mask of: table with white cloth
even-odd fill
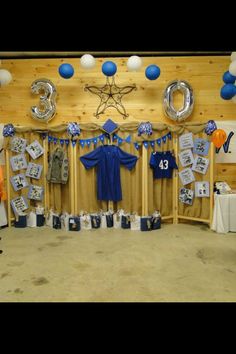
[[[228,194],[224,195],[216,194],[214,196],[214,206],[213,219],[211,229],[219,233],[236,232],[236,194]]]

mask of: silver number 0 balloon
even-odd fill
[[[31,114],[33,118],[38,120],[40,121],[47,122],[51,120],[54,116],[56,112],[56,105],[55,101],[57,93],[54,85],[50,80],[46,79],[36,79],[31,85],[31,92],[35,94],[40,94],[40,101],[39,106],[32,106],[31,109]],[[40,93],[43,92],[42,94]]]
[[[171,82],[170,82],[166,88],[164,92],[163,101],[164,111],[166,115],[166,116],[175,121],[179,122],[184,120],[189,117],[192,112],[194,104],[194,100],[193,91],[192,87],[188,84],[188,82],[181,80],[175,80]],[[173,94],[177,89],[183,93],[183,99],[184,103],[182,108],[180,110],[176,111],[173,104]]]

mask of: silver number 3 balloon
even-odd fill
[[[41,121],[46,122],[50,121],[54,116],[56,112],[56,105],[55,101],[57,93],[54,85],[50,80],[46,79],[36,79],[31,85],[31,92],[35,94],[40,94],[40,101],[39,106],[32,106],[31,109],[31,114],[33,118]]]
[[[193,91],[192,87],[188,84],[188,82],[180,80],[175,80],[171,82],[170,82],[166,88],[164,92],[163,101],[164,111],[166,115],[166,116],[175,121],[179,122],[184,120],[189,117],[192,112],[194,104],[194,100]],[[177,111],[174,107],[173,104],[173,93],[178,90],[183,93],[183,101],[184,103],[181,109]]]

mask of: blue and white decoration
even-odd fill
[[[15,132],[15,128],[14,128],[13,124],[6,124],[8,125],[4,125],[2,134],[3,134],[4,137],[10,137],[14,136]]]
[[[124,142],[131,143],[131,135],[130,135],[124,139],[119,136],[116,134],[114,134],[113,137],[113,142],[117,142],[116,141],[119,143],[117,144],[120,145]]]
[[[227,100],[231,100],[231,98],[233,102],[236,103],[236,88],[235,84],[236,78],[236,52],[232,52],[231,57],[231,62],[229,66],[229,70],[224,73],[222,78],[225,85],[221,88],[220,95],[222,99]]]
[[[70,135],[73,139],[73,137],[81,135],[80,134],[80,128],[78,123],[74,122],[70,123],[68,123],[68,125],[67,129],[68,135]]]
[[[168,133],[160,138],[154,140],[144,141],[141,143],[134,143],[135,148],[138,150],[140,147],[142,143],[143,143],[143,144],[146,149],[147,149],[150,145],[153,149],[156,143],[159,147],[160,147],[162,143],[166,143],[168,138],[170,141],[172,138],[170,131],[169,133]]]
[[[152,124],[149,122],[143,122],[145,123],[141,123],[138,128],[138,136],[141,136],[143,134],[152,135]]]

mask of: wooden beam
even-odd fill
[[[142,214],[143,216],[147,216],[148,214],[148,151],[145,147],[143,143],[142,145]]]
[[[8,227],[11,227],[11,207],[10,200],[11,202],[10,187],[10,172],[9,155],[9,150],[7,149],[5,150],[6,166],[6,174],[7,194],[7,213],[8,223]]]

